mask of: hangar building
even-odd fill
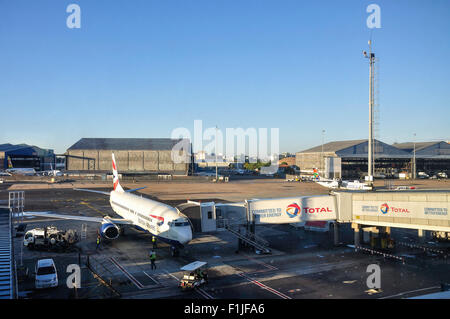
[[[364,140],[335,141],[296,153],[296,164],[300,169],[302,173],[311,171],[315,168],[322,172],[322,176],[333,178],[359,178],[366,174],[367,176],[368,150],[368,139]],[[388,176],[393,175],[399,171],[402,171],[408,168],[411,160],[410,154],[405,151],[377,140],[375,140],[374,145],[375,161],[375,174],[382,174]]]
[[[414,158],[414,151],[415,149],[416,165],[416,171],[423,171],[431,175],[433,175],[439,172],[443,172],[450,173],[450,144],[444,141],[440,141],[438,142],[430,142],[404,143],[392,144],[397,148],[401,149],[410,153],[411,157]]]
[[[7,144],[0,144],[0,169],[8,169],[8,157],[9,157],[14,168],[33,168],[37,171],[42,170],[47,170],[51,169],[51,165],[55,162],[55,155],[53,149],[43,149],[36,146],[32,146],[25,144],[14,145],[9,143]]]
[[[368,140],[335,141],[296,153],[296,165],[300,168],[301,172],[309,172],[316,168],[322,172],[322,176],[333,178],[359,178],[367,174]],[[374,175],[384,175],[387,177],[392,177],[401,172],[412,172],[414,152],[414,143],[405,143],[390,145],[375,139],[374,144],[374,154],[375,164]],[[450,171],[450,144],[443,142],[425,142],[423,143],[415,143],[417,171],[423,171],[434,174],[440,171]]]
[[[175,175],[187,175],[189,170],[191,145],[189,139],[149,138],[82,138],[68,149],[65,154],[66,158],[66,167],[68,171],[108,173],[111,172],[111,154],[114,153],[120,173],[131,174],[148,174],[165,173]],[[172,158],[172,150],[176,145],[181,146],[182,151],[177,153],[184,161],[184,163],[175,163]]]

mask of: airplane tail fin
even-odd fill
[[[117,167],[115,159],[114,153],[112,153],[112,162],[113,180],[113,184],[114,190],[120,192],[124,192],[124,191],[119,182]]]
[[[8,169],[12,169],[13,167],[12,162],[10,157],[8,155]]]
[[[317,168],[314,168],[313,171],[313,178],[316,180],[320,180],[321,178],[321,177]]]

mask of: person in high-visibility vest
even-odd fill
[[[97,250],[100,244],[100,236],[97,236],[96,244],[96,248]]]
[[[156,269],[155,261],[156,259],[156,255],[155,251],[152,250],[150,253],[151,269],[153,269],[151,270]]]
[[[157,247],[156,237],[154,236],[152,236],[153,249],[156,249]]]

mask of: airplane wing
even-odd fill
[[[138,188],[127,190],[124,191],[126,192],[131,192],[139,190],[146,188],[146,186]]]
[[[105,219],[101,217],[97,217],[77,216],[69,215],[57,214],[49,212],[23,212],[23,216],[33,216],[51,218],[68,219],[72,220],[76,220],[92,222],[97,222],[102,223]]]
[[[73,188],[73,190],[82,191],[88,192],[97,193],[105,195],[108,195],[109,197],[110,193],[108,192],[100,191],[96,190],[86,189]]]
[[[113,218],[105,217],[105,220],[108,220],[114,223],[114,224],[129,225],[134,225],[134,223],[132,221],[124,219],[118,218]]]
[[[133,222],[129,220],[117,218],[103,217],[97,217],[79,216],[69,215],[57,214],[49,212],[25,212],[24,211],[23,216],[33,216],[51,218],[63,219],[83,221],[91,222],[95,222],[102,223],[106,221],[110,221],[115,224],[129,225],[133,225]]]

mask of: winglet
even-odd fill
[[[112,153],[112,162],[113,180],[113,185],[114,191],[123,192],[125,192],[124,191],[119,182],[117,167],[115,159],[114,153]]]

